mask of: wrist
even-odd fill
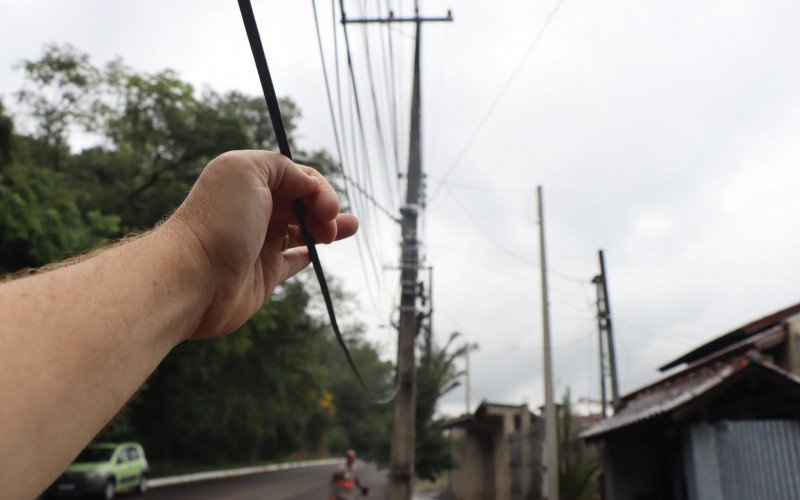
[[[202,321],[213,300],[215,289],[213,267],[199,240],[189,226],[171,218],[155,229],[150,236],[159,240],[155,246],[160,254],[158,258],[164,274],[171,277],[172,282],[176,284],[175,293],[189,300],[189,317],[176,340],[176,344],[191,337],[201,326]]]

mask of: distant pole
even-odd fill
[[[471,406],[470,395],[470,372],[469,355],[470,347],[471,346],[467,345],[465,351],[465,410],[465,414],[469,415]]]
[[[597,300],[596,301],[597,316],[599,357],[599,366],[601,389],[601,414],[603,418],[607,418],[607,409],[608,403],[607,399],[606,378],[607,373],[606,370],[605,339],[604,334],[605,330],[604,321],[602,295],[601,287],[603,283],[599,275],[593,278],[591,282],[595,284]]]
[[[619,392],[617,371],[611,314],[606,272],[605,267],[604,254],[602,248],[598,252],[602,285],[604,307],[605,323],[607,338],[608,355],[611,381],[612,399],[612,405],[615,410],[619,408]]]
[[[553,375],[548,292],[547,279],[547,269],[545,251],[545,237],[543,211],[542,187],[538,185],[537,190],[540,254],[540,260],[542,295],[543,341],[544,373],[545,413],[545,458],[546,500],[559,500],[559,467],[558,454],[557,417],[553,394]]]
[[[472,343],[465,346],[465,395],[466,413],[468,416],[471,412],[471,395],[470,372],[470,364],[469,360],[471,351],[476,349],[479,347],[477,343]]]

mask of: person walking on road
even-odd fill
[[[360,483],[355,462],[356,458],[356,452],[351,449],[346,452],[346,460],[333,475],[331,482],[331,492],[329,500],[354,500],[356,490],[359,489],[363,496],[367,496],[369,491],[367,487]]]

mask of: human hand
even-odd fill
[[[354,235],[358,228],[358,220],[353,214],[340,214],[338,197],[329,183],[314,169],[296,164],[283,155],[266,151],[236,151],[223,154],[209,163],[183,203],[163,225],[166,230],[172,229],[185,241],[199,267],[205,274],[207,301],[200,326],[189,338],[204,338],[228,334],[240,327],[270,297],[276,286],[307,266],[310,260],[296,217],[293,202],[294,198],[302,198],[306,208],[306,225],[318,243],[328,243]]]

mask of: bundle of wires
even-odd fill
[[[239,6],[253,56],[280,152],[291,160],[292,154],[287,134],[284,126],[277,96],[268,67],[265,53],[261,41],[250,0],[238,0]],[[394,399],[394,395],[382,400],[377,400],[365,382],[353,359],[340,331],[329,289],[316,248],[314,237],[307,228],[306,219],[306,209],[301,198],[296,198],[294,204],[297,219],[308,250],[312,265],[318,281],[332,328],[338,343],[343,351],[348,363],[361,386],[374,401],[380,403],[385,403]]]

